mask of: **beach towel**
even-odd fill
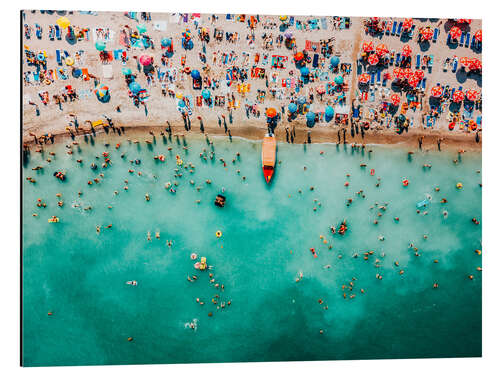
[[[105,78],[109,79],[113,78],[113,66],[110,64],[106,64],[108,65],[102,65],[103,78]]]
[[[325,18],[321,18],[321,26],[323,29],[327,29],[328,25],[327,27],[327,19]]]

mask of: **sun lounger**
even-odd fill
[[[482,122],[482,116],[477,116],[476,120],[476,124],[479,126],[481,126]]]
[[[374,85],[375,83],[375,73],[373,72],[370,73],[371,76],[370,81],[370,85]]]
[[[463,47],[462,46],[464,45],[465,35],[463,32],[460,37],[459,46]]]
[[[397,23],[398,22],[394,21],[392,26],[391,35],[395,35],[397,27]]]
[[[56,52],[56,60],[58,65],[62,65],[62,62],[61,53],[59,49],[57,49]]]
[[[467,33],[466,36],[466,38],[464,46],[467,48],[469,48],[470,40],[471,38],[470,33]]]
[[[433,54],[431,54],[430,56],[429,54],[428,67],[430,73],[431,71],[433,66],[434,58]]]
[[[422,88],[422,90],[425,90],[426,88],[426,83],[427,77],[424,77],[421,82]]]
[[[419,54],[417,55],[416,56],[416,62],[415,67],[416,69],[420,69],[421,56]]]
[[[390,32],[391,26],[393,23],[392,21],[388,21],[386,27],[385,31],[385,35],[390,35]]]
[[[447,38],[447,42],[445,43],[450,44],[451,42],[451,36],[448,32]]]
[[[403,27],[403,22],[400,22],[397,28],[396,36],[400,37],[399,36],[401,35],[402,25]]]
[[[437,27],[436,29],[435,27],[433,36],[432,41],[434,43],[436,43],[439,33],[439,29]]]
[[[61,40],[62,39],[61,35],[61,31],[59,26],[56,23],[55,27],[55,31],[56,37],[57,40]]]
[[[452,63],[452,71],[454,74],[457,70],[458,66],[458,58],[455,57]]]
[[[380,87],[381,83],[381,72],[379,69],[377,72],[377,83],[376,81],[377,85],[379,85]]]
[[[399,66],[401,61],[401,54],[399,53],[397,53],[396,57],[395,66]]]

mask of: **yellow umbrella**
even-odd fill
[[[176,98],[178,99],[182,99],[183,98],[183,94],[179,92],[179,93],[176,94]]]
[[[286,15],[282,15],[278,18],[282,21],[286,21],[288,18],[288,16]]]
[[[65,59],[65,61],[66,65],[71,66],[75,63],[74,62],[73,58],[69,57]]]
[[[60,27],[64,29],[68,27],[71,24],[68,18],[64,16],[62,17],[60,17],[56,22]]]

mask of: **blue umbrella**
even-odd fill
[[[205,89],[203,90],[202,91],[202,97],[205,99],[209,99],[211,95],[209,90]]]
[[[137,29],[140,34],[141,32],[141,34],[146,32],[147,30],[145,25],[143,24],[139,24],[138,26],[137,24]]]
[[[331,106],[327,106],[325,109],[325,116],[331,118],[332,118],[334,114],[334,110]]]
[[[199,79],[201,76],[199,71],[197,70],[193,70],[191,73],[191,77],[194,79]]]
[[[301,105],[305,104],[306,103],[306,99],[305,96],[302,96],[298,98],[298,104]]]
[[[161,46],[165,48],[167,48],[171,46],[171,39],[165,38],[164,37],[161,41]]]
[[[340,60],[337,56],[333,56],[330,60],[330,64],[334,67],[338,66],[339,62],[340,64]]]
[[[304,66],[304,68],[303,66],[300,70],[300,72],[302,76],[306,76],[309,75],[309,70],[308,68]]]
[[[288,109],[291,113],[295,113],[297,110],[297,105],[295,103],[291,103],[288,105]]]
[[[306,113],[306,123],[308,127],[313,127],[315,122],[316,114],[314,112],[310,111]]]
[[[178,105],[180,108],[184,108],[185,106],[185,102],[183,100],[179,100]]]
[[[338,85],[339,85],[343,84],[344,80],[342,76],[339,75],[335,77],[334,82]]]
[[[129,84],[129,88],[134,94],[138,93],[141,89],[141,88],[140,84],[134,81]]]
[[[95,46],[98,51],[102,51],[105,50],[106,46],[106,43],[104,41],[100,41],[100,40],[95,43]]]
[[[123,67],[125,68],[122,68],[122,73],[125,75],[131,75],[132,73],[131,69],[127,67]]]

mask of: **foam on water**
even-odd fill
[[[83,145],[70,156],[61,144],[50,148],[57,153],[50,164],[44,160],[50,155],[33,153],[24,168],[24,175],[36,178],[36,185],[25,181],[23,199],[24,365],[62,365],[338,359],[477,356],[481,354],[481,273],[476,271],[482,260],[473,250],[481,248],[481,225],[473,225],[471,217],[481,220],[480,153],[464,154],[460,163],[454,164],[455,153],[416,153],[410,160],[404,150],[372,146],[373,154],[329,144],[302,146],[279,144],[277,160],[281,161],[270,186],[265,185],[260,166],[260,143],[238,139],[214,138],[215,159],[202,160],[199,155],[203,148],[210,150],[204,139],[190,138],[188,151],[174,141],[165,143],[160,137],[153,146],[124,143],[120,149],[106,148],[103,140]],[[175,177],[175,154],[195,165],[194,174],[181,167],[182,177]],[[196,271],[190,253],[206,256],[212,271]],[[330,225],[338,225],[345,218],[350,228],[344,237],[330,234]],[[416,213],[416,203],[429,196],[433,197],[425,215]],[[226,208],[216,208],[212,201],[224,187],[227,200]],[[94,158],[108,149],[113,164],[104,170],[100,166],[103,160]],[[232,305],[219,309],[210,301],[217,294]],[[369,207],[389,203],[377,225],[372,224],[380,209]],[[63,183],[51,176],[55,170],[67,171],[67,181]],[[173,195],[164,186],[167,181],[179,183]],[[165,164],[152,159],[160,152],[168,156]],[[56,224],[47,224],[47,219],[54,214],[62,219]],[[47,208],[36,208],[37,197],[47,202]],[[87,185],[88,180],[104,175],[99,184]],[[65,205],[58,208],[56,194],[61,192]],[[404,177],[411,181],[407,189],[400,184]],[[420,257],[416,257],[409,244],[419,248]],[[30,168],[42,164],[45,170],[36,172]],[[126,280],[138,280],[138,286],[126,285]],[[367,262],[363,258],[366,251],[374,251]],[[97,172],[90,169],[92,161],[99,165]],[[309,248],[314,247],[319,257],[313,258]],[[423,163],[433,164],[431,170],[422,168]],[[224,284],[224,290],[214,288],[215,283]],[[456,190],[456,182],[463,182],[463,189]],[[215,281],[211,284],[208,272],[213,272]],[[186,279],[194,275],[199,278],[192,283]],[[444,196],[449,201],[445,206],[439,202]],[[140,165],[128,163],[138,157]],[[219,229],[223,234],[220,239],[214,235]],[[150,193],[151,201],[146,203],[145,194]],[[355,193],[363,189],[364,199]],[[237,151],[242,155],[233,164]],[[129,191],[123,190],[127,178]],[[295,282],[301,271],[304,278]],[[225,158],[227,168],[218,159]],[[195,303],[198,297],[206,304]],[[192,321],[197,329],[188,328]],[[353,291],[347,289],[353,280]]]

